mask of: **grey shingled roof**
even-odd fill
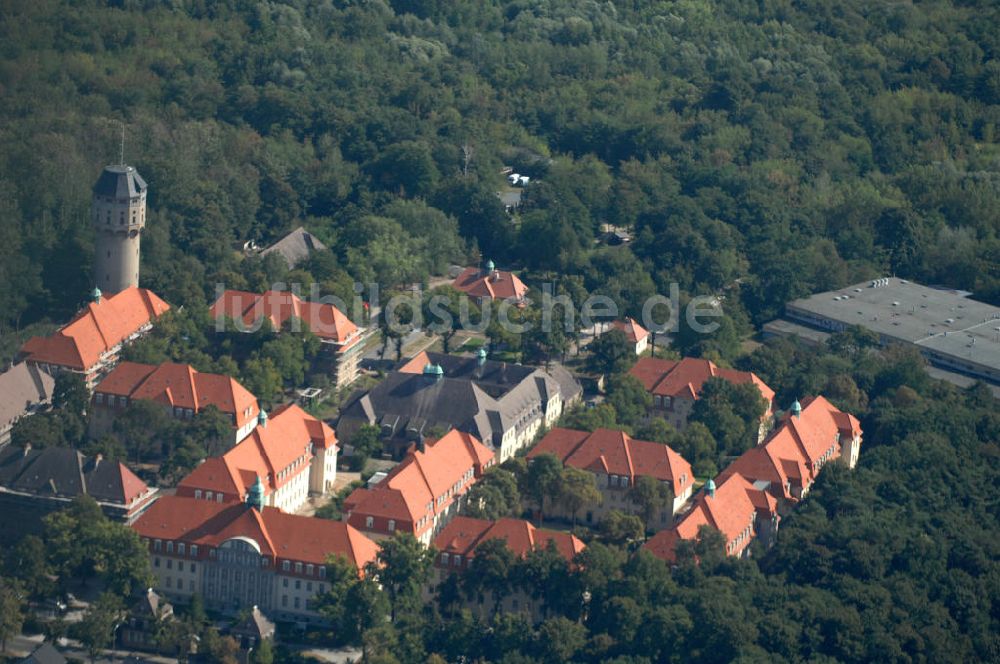
[[[0,375],[0,430],[4,429],[28,411],[32,406],[47,403],[51,400],[52,393],[54,386],[54,378],[34,365],[21,362]]]
[[[147,184],[134,167],[123,165],[112,165],[106,167],[102,172],[93,189],[94,195],[113,198],[121,200],[136,197],[147,189]]]
[[[337,426],[338,434],[347,439],[364,423],[393,427],[393,437],[405,436],[408,429],[424,433],[435,428],[447,430],[453,428],[473,434],[488,446],[495,449],[499,446],[502,432],[524,424],[523,419],[537,408],[543,409],[553,393],[560,392],[564,401],[575,397],[583,389],[564,368],[558,367],[555,376],[542,369],[487,360],[482,366],[474,357],[427,353],[430,363],[441,365],[445,376],[440,378],[396,371],[390,373],[385,380],[367,393],[355,396],[344,408]]]
[[[99,502],[125,504],[121,470],[118,462],[91,459],[73,449],[54,447],[37,450],[8,445],[0,451],[0,486],[15,491],[43,496],[70,498],[83,494],[89,495]]]
[[[68,660],[51,645],[48,641],[39,646],[27,657],[21,660],[21,664],[65,664]]]
[[[261,256],[273,253],[279,253],[286,261],[290,269],[298,264],[307,259],[311,253],[328,249],[325,245],[302,227],[299,227],[289,233],[277,242],[262,251]]]

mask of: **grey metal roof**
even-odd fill
[[[125,165],[109,165],[103,170],[93,189],[94,195],[118,199],[127,199],[136,197],[147,190],[147,184],[133,167]]]
[[[285,259],[289,267],[292,268],[309,257],[310,253],[328,249],[325,245],[301,226],[292,231],[275,243],[261,252],[261,256],[273,253],[278,253]]]
[[[877,333],[884,339],[917,345],[935,361],[951,362],[974,372],[973,365],[1000,373],[1000,307],[970,299],[965,292],[927,287],[897,278],[882,278],[875,286],[869,281],[790,302],[786,306],[786,316],[798,322],[834,330],[857,324]]]

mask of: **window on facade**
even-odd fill
[[[223,495],[222,493],[218,493],[216,496],[216,502],[218,503],[222,503],[223,501]]]
[[[301,588],[301,581],[300,579],[296,579],[295,582],[295,588],[296,590],[300,590]]]
[[[177,553],[182,556],[185,555],[186,551],[186,545],[183,543],[178,543],[177,548]]]
[[[194,580],[189,580],[189,590],[190,592],[194,592]]]
[[[309,577],[314,575],[314,565],[310,564],[306,565],[306,573]]]
[[[395,530],[395,520],[391,519],[388,522],[388,531],[390,532],[394,532]]]
[[[207,491],[206,494],[206,499],[210,501],[214,500],[214,492],[212,491]]]
[[[172,569],[173,567],[173,563],[172,559],[168,558],[167,560],[166,558],[166,568],[168,569]]]
[[[441,561],[443,565],[448,565],[449,561],[449,557],[450,558],[448,553],[442,553],[441,556]]]
[[[198,546],[193,544],[190,548],[190,556],[193,557],[197,557],[198,553]]]
[[[302,573],[303,567],[302,563],[300,562],[296,562],[295,565],[295,573],[300,574]]]
[[[172,587],[172,578],[168,576],[169,577],[165,577],[165,587],[169,589],[170,588]]]
[[[282,570],[285,571],[290,571],[290,562],[286,560],[282,562]]]
[[[285,579],[282,579],[283,585],[284,588],[288,588],[289,584],[289,583],[287,578],[283,578]]]
[[[312,592],[313,588],[313,586],[312,582],[307,582],[306,587],[307,592]]]
[[[202,497],[202,492],[200,489],[196,489],[194,493],[196,499],[201,499]]]
[[[319,578],[324,579],[326,576],[326,568],[322,565],[319,569]]]
[[[195,563],[190,563],[190,570],[192,573],[196,572],[196,567]]]
[[[367,517],[366,518],[366,528],[372,528],[374,524],[374,520],[373,517],[369,516]]]
[[[294,601],[294,608],[296,609],[300,608],[300,598],[295,596]]]
[[[160,558],[158,557],[154,557],[154,567],[160,567]]]
[[[162,541],[158,539],[157,538],[154,542],[154,550],[156,551],[160,551],[162,546]]]
[[[172,553],[174,548],[173,542],[171,541],[167,541],[166,546],[166,552],[168,553]]]
[[[282,595],[281,602],[282,607],[287,607],[288,601],[287,603],[288,598],[287,595]]]
[[[103,404],[104,399],[103,398],[104,395],[101,393],[96,393],[95,398],[95,403],[99,404]]]

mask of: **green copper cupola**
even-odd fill
[[[264,505],[264,487],[259,475],[257,475],[255,482],[247,492],[246,501],[247,505],[256,509],[262,512]]]

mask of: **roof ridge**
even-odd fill
[[[193,412],[197,413],[199,409],[197,386],[195,376],[198,372],[189,364],[185,364],[185,366],[190,384],[193,404]]]
[[[631,438],[623,430],[618,433],[621,437],[628,468],[630,474],[630,478],[635,478],[635,471],[632,459],[630,442]]]

